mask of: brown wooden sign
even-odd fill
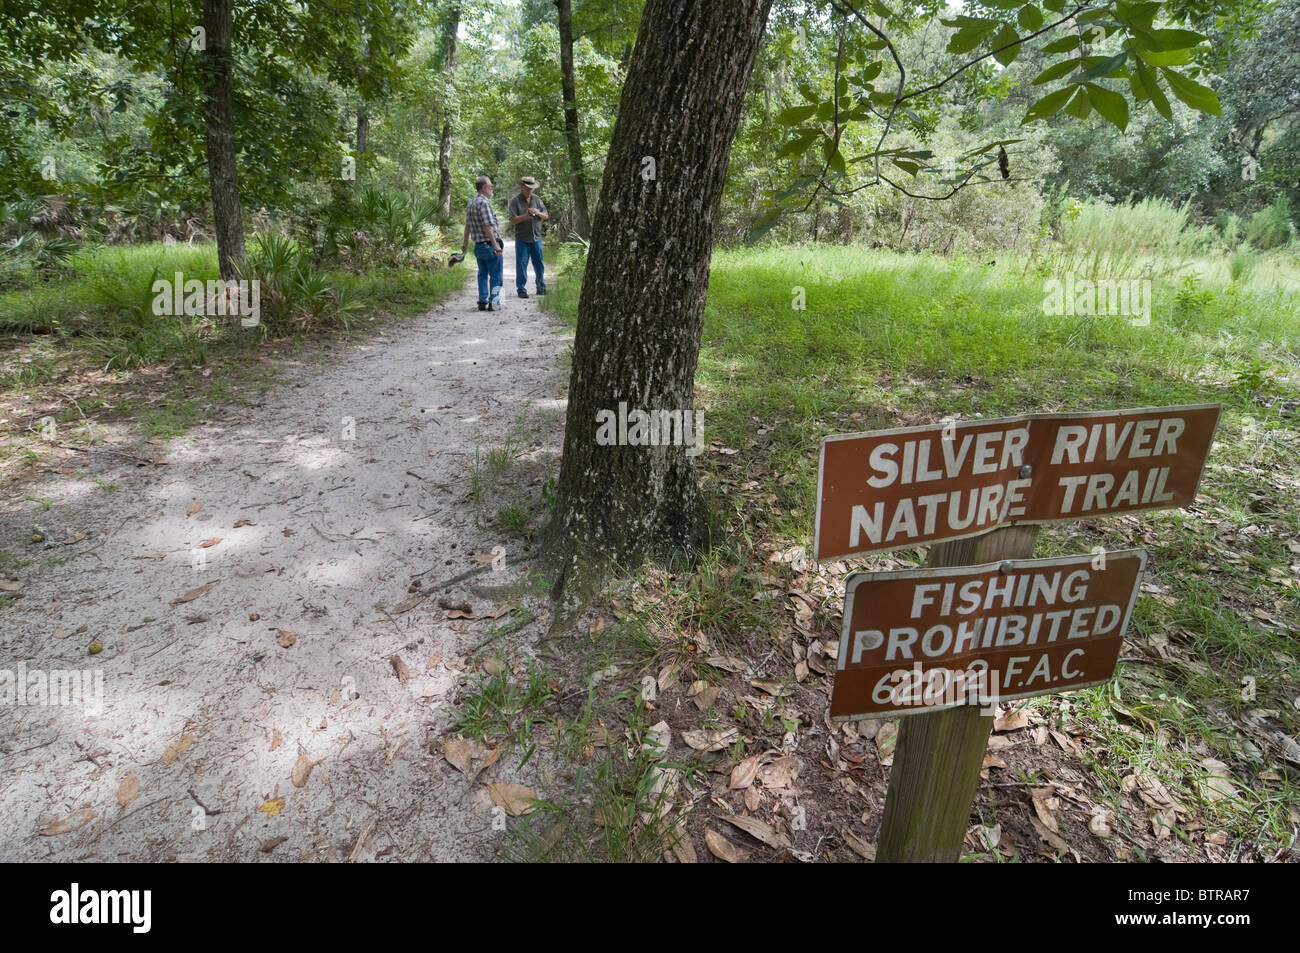
[[[1056,522],[1109,514],[1183,506],[1193,501],[1221,411],[1217,404],[1117,411],[1037,415],[989,420],[974,420],[824,438],[821,449],[814,550],[817,560],[902,548],[982,534],[1003,524]]]
[[[1019,560],[984,565],[851,574],[846,583],[845,613],[830,711],[834,720],[931,712],[964,704],[985,704],[1101,684],[1111,678],[1147,560],[1143,549],[1075,556]]]

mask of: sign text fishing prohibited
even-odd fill
[[[831,704],[831,717],[836,720],[930,712],[968,703],[980,705],[1100,684],[1111,678],[1146,563],[1145,550],[1131,550],[1066,557],[1008,560],[994,564],[852,574],[846,582],[845,614]]]

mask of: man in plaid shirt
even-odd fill
[[[476,181],[477,193],[468,205],[462,252],[466,251],[471,237],[475,243],[474,253],[478,264],[478,307],[480,311],[501,310],[500,298],[503,281],[503,247],[499,223],[490,201],[495,187],[488,176],[480,176]]]

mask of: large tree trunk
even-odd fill
[[[205,34],[203,57],[206,145],[220,276],[227,280],[236,279],[244,263],[245,251],[240,195],[236,163],[237,147],[234,118],[233,58],[231,48],[233,29],[233,0],[203,0],[203,19]]]
[[[547,553],[561,558],[555,594],[582,600],[607,563],[630,566],[647,556],[665,560],[696,553],[708,540],[708,514],[686,446],[614,446],[598,444],[597,412],[640,409],[694,411],[693,390],[716,219],[748,81],[772,0],[733,0],[704,3],[693,0],[647,0],[623,92],[602,185],[581,294],[556,511],[547,541]]]
[[[452,189],[451,156],[453,130],[451,122],[451,103],[447,101],[444,105],[446,111],[441,133],[439,155],[440,180],[439,187],[439,209],[443,221],[449,221],[451,217],[451,193]],[[457,4],[449,12],[445,27],[445,47],[444,70],[446,77],[446,86],[448,100],[452,94],[452,82],[455,63],[460,8]]]
[[[555,0],[558,11],[558,17],[565,133],[569,158],[575,229],[584,240],[591,235],[590,218],[587,201],[586,185],[579,128],[573,58],[571,0]],[[643,26],[649,22],[643,17]]]

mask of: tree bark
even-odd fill
[[[575,229],[582,238],[587,239],[591,234],[590,217],[587,200],[586,185],[579,127],[573,57],[571,0],[555,0],[558,11],[562,88],[565,132],[570,168],[570,178],[573,195],[573,205]],[[643,25],[649,22],[643,18]]]
[[[451,160],[453,129],[451,122],[452,111],[450,102],[446,102],[440,141],[439,158],[440,181],[438,202],[442,221],[449,221],[451,217],[451,193],[452,189]],[[456,5],[449,12],[445,27],[445,47],[444,70],[446,77],[447,97],[451,98],[452,80],[454,72],[460,11],[460,6]]]
[[[205,131],[214,227],[217,244],[219,269],[222,280],[237,279],[246,259],[236,158],[238,150],[234,118],[233,57],[231,47],[233,32],[233,0],[203,0],[203,16],[205,43],[202,60],[205,86]]]
[[[587,596],[607,564],[630,566],[647,556],[664,560],[693,555],[709,540],[708,514],[686,446],[599,445],[597,412],[642,409],[694,412],[693,391],[717,212],[749,78],[772,0],[729,0],[725,3],[701,3],[696,0],[648,0],[622,95],[596,213],[580,300],[556,510],[547,541],[555,584],[553,594],[568,603],[556,617]]]
[[[369,122],[367,106],[363,99],[358,107],[357,113],[356,130],[356,150],[358,155],[364,154],[367,149],[368,130]]]

